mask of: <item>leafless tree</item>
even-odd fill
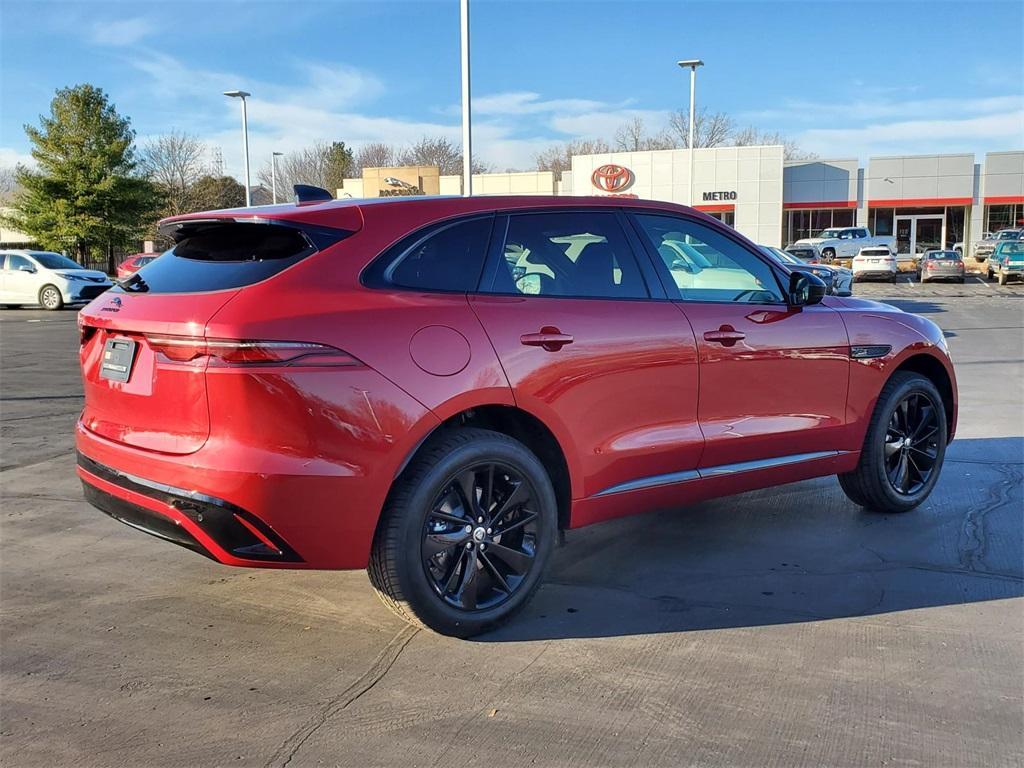
[[[784,159],[789,160],[809,160],[818,158],[816,154],[802,150],[796,142],[783,136],[778,132],[762,132],[751,126],[735,132],[730,143],[735,146],[772,145],[783,145]]]
[[[535,156],[536,169],[543,171],[551,171],[560,173],[571,169],[571,160],[573,155],[601,154],[611,152],[611,146],[603,139],[573,139],[565,143],[552,145]]]
[[[190,188],[204,173],[205,146],[197,137],[183,132],[172,132],[149,141],[142,149],[139,158],[141,172],[162,189],[166,200],[164,215],[174,215],[191,210]]]
[[[613,139],[617,149],[627,151],[640,151],[669,149],[674,148],[674,141],[666,132],[660,132],[652,135],[648,135],[643,119],[637,115],[616,129]]]
[[[16,194],[18,189],[16,178],[16,168],[10,167],[4,167],[0,169],[0,205],[5,205],[9,203]]]
[[[730,137],[734,129],[734,121],[724,112],[708,113],[706,109],[701,109],[695,114],[694,123],[694,142],[695,148],[706,148],[731,144]],[[678,110],[669,117],[669,130],[674,140],[675,146],[679,148],[687,148],[689,140],[689,112],[685,110]]]
[[[393,167],[396,162],[396,151],[391,145],[381,142],[373,142],[364,145],[356,152],[353,167],[354,174],[359,174],[365,168]]]
[[[424,136],[417,142],[401,151],[396,158],[397,165],[406,166],[437,166],[441,175],[457,175],[463,173],[463,160],[461,147],[443,136],[435,137]],[[481,161],[474,159],[472,173],[483,173],[488,171],[489,167]]]

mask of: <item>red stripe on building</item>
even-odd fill
[[[972,198],[968,197],[956,198],[936,198],[902,199],[869,200],[868,207],[931,207],[954,206],[968,206],[972,204]]]
[[[834,209],[839,208],[850,209],[858,207],[856,201],[850,201],[842,200],[840,201],[826,201],[804,202],[783,202],[783,208],[792,210],[813,209]]]
[[[714,205],[701,205],[693,206],[696,210],[707,213],[733,212],[735,208],[735,204],[716,204]]]
[[[993,196],[989,197],[985,197],[984,200],[985,204],[1024,204],[1024,196]]]

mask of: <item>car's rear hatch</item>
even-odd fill
[[[350,233],[291,222],[237,221],[222,218],[175,223],[176,246],[88,305],[78,316],[82,335],[81,358],[85,403],[81,419],[83,427],[101,437],[137,448],[171,454],[186,454],[196,451],[209,439],[211,422],[207,397],[206,371],[211,359],[209,350],[218,344],[220,349],[243,343],[237,340],[207,340],[206,326],[216,313],[249,284],[265,281]]]

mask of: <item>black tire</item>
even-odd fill
[[[20,309],[22,305],[20,304],[4,304],[1,306],[5,309]]]
[[[862,507],[886,513],[909,512],[923,502],[931,492],[940,474],[946,448],[947,432],[946,414],[941,395],[933,382],[922,375],[910,372],[897,372],[886,383],[879,396],[867,430],[858,465],[852,472],[838,475],[839,484],[850,500]],[[898,491],[890,478],[886,464],[886,448],[894,444],[886,439],[890,430],[897,408],[908,399],[917,396],[919,402],[930,402],[935,422],[934,440],[925,448],[934,448],[935,455],[930,471],[918,488],[908,488],[908,492]],[[901,448],[896,450],[909,454],[916,449]]]
[[[987,280],[991,282],[994,278],[994,274],[993,272],[990,268],[987,272]]]
[[[544,577],[557,534],[557,504],[550,478],[537,457],[520,442],[504,434],[476,428],[447,430],[431,438],[404,470],[389,495],[373,543],[368,573],[371,582],[382,601],[405,621],[449,636],[469,637],[494,628],[511,618],[529,601]],[[438,509],[448,508],[447,517],[461,516],[462,508],[442,504],[449,495],[462,504],[467,497],[458,479],[469,472],[474,479],[486,474],[490,465],[509,470],[508,475],[520,478],[502,498],[499,479],[490,474],[491,508],[497,511],[501,504],[517,496],[520,485],[531,501],[509,506],[505,515],[496,515],[469,533],[463,533],[463,527],[436,517]],[[522,576],[514,576],[504,557],[509,555],[507,544],[518,553],[533,551],[529,567]],[[470,609],[465,604],[477,606],[483,584],[480,574],[485,572],[493,605]],[[466,540],[441,548],[429,559],[424,551],[425,543],[448,542],[461,535]],[[491,527],[503,522],[520,523],[516,531],[491,537]],[[456,595],[447,588],[454,578],[455,584],[473,582],[473,596],[468,599],[461,596],[468,586],[460,586]],[[476,508],[481,515],[485,491],[482,486]],[[433,568],[448,570],[449,575],[435,579]],[[498,578],[510,588],[503,598]],[[512,542],[519,530],[519,545]],[[427,526],[450,526],[440,530]],[[486,525],[487,539],[481,533]],[[529,525],[520,522],[529,517]]]
[[[59,290],[51,284],[47,284],[41,288],[38,297],[40,305],[45,309],[52,311],[62,310],[64,303],[63,298]]]

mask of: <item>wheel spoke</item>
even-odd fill
[[[463,504],[466,515],[472,517],[476,517],[479,505],[476,495],[476,475],[474,469],[468,469],[459,474],[456,478],[456,481]]]
[[[465,525],[471,521],[468,518],[456,516],[439,510],[436,510],[430,513],[429,517],[438,519],[447,522],[459,525]]]
[[[467,550],[462,550],[457,557],[452,558],[452,562],[451,569],[448,574],[443,587],[443,593],[447,594],[451,592],[457,581],[456,577],[460,574],[460,566],[463,566],[467,555]]]
[[[888,439],[884,444],[884,455],[887,460],[895,453],[900,450],[901,444],[898,440],[890,442]]]
[[[487,556],[485,552],[480,552],[479,557],[500,586],[507,594],[511,594],[512,590],[505,578],[500,572],[493,562]]]
[[[460,580],[458,589],[454,596],[465,610],[475,610],[477,606],[479,577],[478,579],[479,569],[477,565],[477,549],[466,550],[462,576]]]
[[[494,535],[504,535],[525,525],[526,525],[538,518],[535,513],[523,510],[523,516],[511,523],[503,527],[496,529]]]
[[[896,470],[896,476],[894,483],[896,489],[903,493],[907,492],[909,476],[908,465],[908,461],[905,453],[901,453]]]
[[[925,431],[933,432],[938,428],[933,426],[935,422],[935,417],[934,408],[929,405],[925,405],[919,408],[919,420],[917,421],[913,430],[909,436],[913,442],[917,442]]]
[[[492,524],[496,523],[507,515],[513,509],[530,499],[529,491],[524,481],[518,481],[512,492],[501,504],[491,519]]]
[[[531,567],[533,560],[533,555],[529,553],[498,543],[492,542],[487,549],[490,555],[505,563],[513,571],[517,574],[523,574]]]
[[[426,535],[423,544],[424,559],[430,559],[458,545],[461,545],[470,539],[470,534],[465,532],[463,528],[457,531],[450,533],[431,533]]]
[[[490,511],[493,504],[494,490],[494,478],[495,468],[494,464],[488,465],[487,482],[486,490],[483,499],[482,508],[486,516],[490,516]]]

